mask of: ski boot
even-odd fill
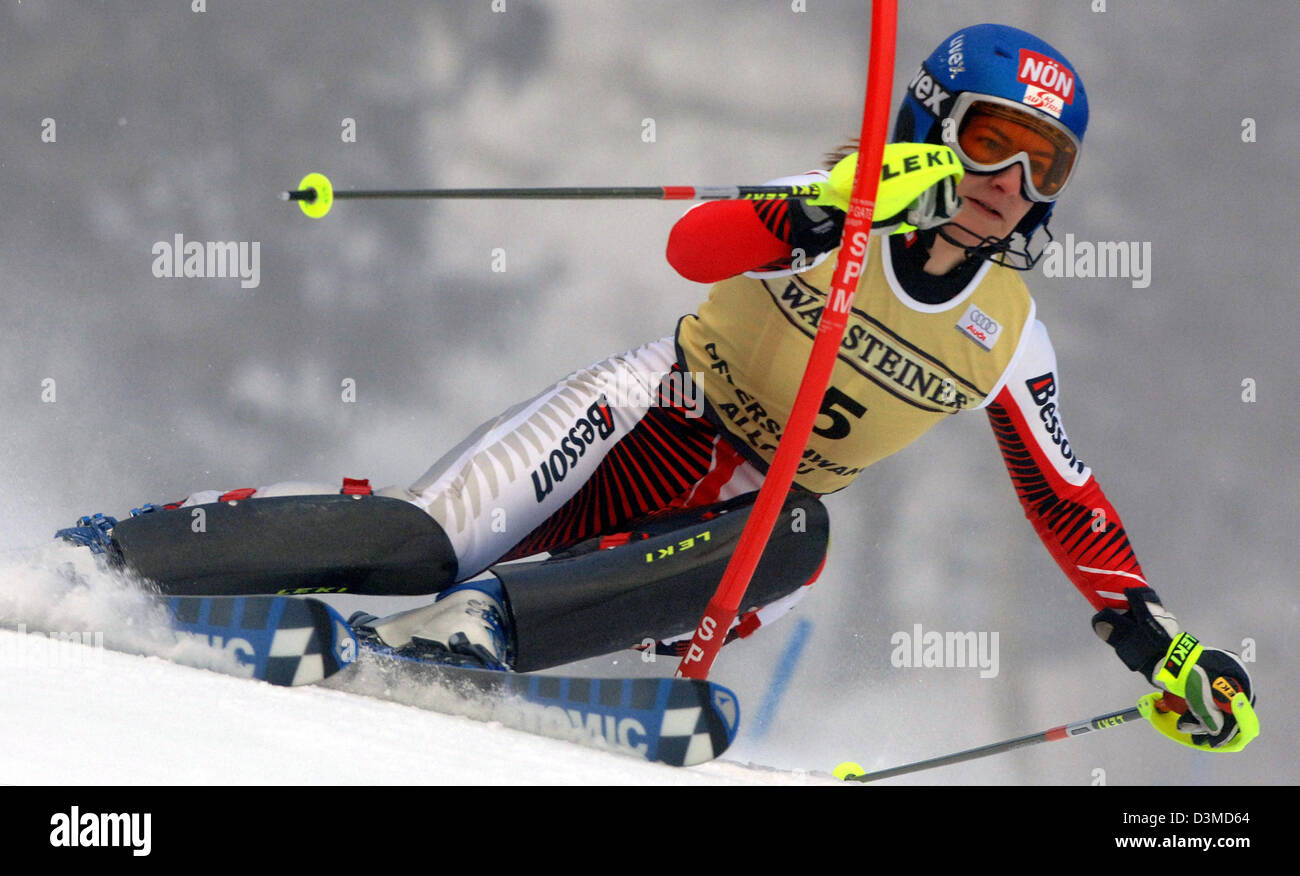
[[[112,529],[117,525],[117,519],[100,513],[80,517],[74,526],[56,531],[55,538],[77,545],[88,547],[93,554],[109,555],[113,544],[111,538]]]
[[[80,517],[74,526],[57,530],[54,537],[72,544],[89,548],[92,554],[103,556],[110,566],[122,566],[123,562],[120,549],[112,537],[113,528],[118,524],[117,518],[100,513]],[[134,517],[147,513],[161,510],[161,506],[146,504],[140,507],[131,509],[130,515]]]
[[[359,641],[377,650],[414,660],[503,671],[510,671],[513,659],[512,636],[501,585],[495,578],[456,585],[440,593],[434,603],[383,618],[359,610],[348,619]]]

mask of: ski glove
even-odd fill
[[[884,147],[881,179],[877,193],[873,229],[876,233],[893,234],[934,227],[949,222],[960,208],[961,202],[956,193],[956,185],[964,175],[964,168],[950,147],[916,143],[891,143]],[[851,153],[834,167],[827,182],[816,184],[818,195],[805,202],[810,205],[848,211],[857,164],[857,153]]]
[[[1097,635],[1113,647],[1124,664],[1172,696],[1185,701],[1187,710],[1178,716],[1179,709],[1164,705],[1165,698],[1153,693],[1138,703],[1144,714],[1163,734],[1194,747],[1218,751],[1238,751],[1258,734],[1258,722],[1253,712],[1254,694],[1247,668],[1235,653],[1203,647],[1195,637],[1181,630],[1175,617],[1163,607],[1153,589],[1142,587],[1124,590],[1130,607],[1128,612],[1107,608],[1093,615],[1092,626]]]

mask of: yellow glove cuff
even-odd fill
[[[1188,672],[1204,650],[1195,636],[1184,632],[1176,636],[1167,650],[1163,663],[1152,679],[1153,683],[1162,684],[1166,690],[1177,696],[1185,698]]]
[[[918,143],[889,143],[884,148],[881,178],[876,198],[875,220],[884,220],[902,213],[927,189],[951,175],[957,183],[963,178],[965,171],[953,150],[949,146]],[[814,184],[818,191],[817,197],[806,200],[809,204],[834,207],[847,212],[857,167],[856,151],[838,162],[831,172],[828,182]]]

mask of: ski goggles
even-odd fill
[[[1065,126],[1030,110],[1012,100],[969,92],[959,95],[949,116],[957,131],[955,141],[944,140],[952,147],[967,169],[979,173],[998,172],[1018,162],[1023,166],[1023,192],[1029,201],[1054,202],[1069,181],[1078,162],[1080,147],[1079,139]]]

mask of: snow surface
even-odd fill
[[[157,655],[220,666],[223,659],[161,631],[157,606],[129,583],[87,567],[76,551],[54,544],[36,556],[0,563],[0,616],[32,619],[20,630],[0,630],[0,713],[6,717],[0,772],[6,783],[67,785],[272,784],[774,785],[837,784],[827,775],[768,769],[723,761],[686,769],[674,768],[373,697],[346,691],[351,668],[325,686],[286,688],[178,664]],[[50,640],[41,628],[86,631],[87,644]],[[77,563],[81,580],[76,583],[56,570],[65,563]]]

